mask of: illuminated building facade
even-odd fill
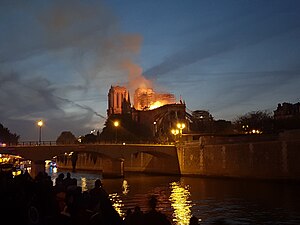
[[[187,126],[185,130],[187,131],[189,129],[188,124],[186,118],[186,108],[185,104],[181,103],[174,104],[167,104],[152,110],[133,110],[132,115],[133,120],[137,121],[137,122],[146,126],[153,132],[153,136],[158,138],[159,137],[165,137],[172,134],[170,132],[172,128],[176,128],[176,124],[179,122],[183,122]]]
[[[109,116],[117,114],[127,113],[130,112],[130,99],[128,90],[124,87],[118,86],[111,86],[111,87],[108,94],[108,106],[107,115]]]
[[[129,93],[125,87],[115,86],[111,86],[108,95],[108,107],[107,112],[108,116],[120,114],[130,113],[132,120],[148,128],[152,133],[155,138],[171,136],[170,131],[172,128],[176,128],[176,124],[180,122],[186,123],[186,109],[185,104],[181,101],[178,103],[176,103],[175,95],[167,93],[157,93],[151,88],[139,88],[135,90],[134,97],[134,107],[130,107],[130,100]],[[184,130],[188,130],[188,123],[186,129]]]

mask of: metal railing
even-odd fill
[[[142,144],[149,145],[147,144],[154,145],[172,145],[176,143],[174,142],[160,142],[162,143],[147,141],[133,141],[125,142],[119,141],[121,142],[116,143],[112,140],[113,141],[103,141],[91,143],[61,143],[57,144],[56,141],[40,141],[42,142],[36,141],[20,141],[17,143],[6,143],[5,147],[24,146],[44,146],[71,145],[89,145],[108,144],[115,144],[119,145],[134,144],[138,144],[136,145]]]
[[[17,143],[8,143],[5,145],[10,146],[51,146],[56,145],[56,141],[40,141],[42,142],[36,141],[21,141],[16,144]]]

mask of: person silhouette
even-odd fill
[[[65,186],[66,190],[70,184],[71,186],[72,182],[71,173],[69,172],[67,172],[66,176],[63,180],[63,185]]]
[[[103,218],[104,224],[109,224],[113,225],[122,224],[123,221],[121,217],[116,210],[115,210],[107,192],[104,190],[103,185],[100,179],[95,180],[95,184],[94,188],[90,190],[90,196],[91,202],[90,209],[96,213],[101,213]]]
[[[134,210],[131,217],[131,225],[143,225],[144,219],[143,221],[143,216],[144,216],[142,211],[141,210],[139,206],[135,206],[134,209]]]
[[[92,188],[89,192],[91,201],[90,204],[90,209],[93,211],[98,211],[101,204],[101,207],[107,205],[109,201],[109,197],[107,193],[103,188],[103,185],[100,179],[96,179],[95,183],[94,184],[94,188]]]
[[[65,188],[63,183],[64,177],[64,173],[60,173],[56,179],[55,180],[55,185],[57,192],[64,191],[65,191]]]
[[[168,219],[166,215],[156,210],[157,203],[157,199],[155,196],[151,196],[148,202],[150,209],[146,214],[145,212],[144,219],[144,224],[147,225],[154,225],[152,224],[159,225],[171,225],[171,223],[169,219]]]

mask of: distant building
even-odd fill
[[[300,104],[299,102],[294,104],[283,102],[285,103],[279,104],[278,104],[277,108],[274,112],[274,118],[275,120],[279,120],[290,119],[295,118],[300,116]]]
[[[294,104],[284,102],[284,103],[278,105],[277,109],[274,112],[274,126],[276,131],[295,129],[300,129],[300,104],[299,102]]]
[[[124,87],[118,86],[111,86],[111,87],[108,94],[108,104],[107,115],[109,116],[117,114],[129,113],[131,105],[130,104],[130,99],[128,90]]]
[[[192,115],[195,119],[205,121],[213,121],[213,117],[212,116],[208,111],[204,110],[196,110],[192,112]]]
[[[171,133],[171,129],[176,128],[177,122],[183,122],[187,125],[184,131],[188,131],[189,127],[186,120],[186,107],[184,102],[176,103],[175,95],[167,93],[157,93],[151,88],[139,88],[135,90],[134,97],[134,107],[131,107],[129,93],[126,87],[116,86],[111,86],[111,87],[108,93],[108,106],[107,113],[108,117],[115,115],[126,114],[130,114],[133,121],[143,126],[152,132],[153,137],[159,139],[163,136],[163,139],[167,138],[172,135]]]
[[[154,137],[165,137],[171,135],[171,129],[176,128],[177,122],[181,122],[185,123],[187,127],[185,128],[184,132],[188,131],[189,129],[186,118],[186,105],[181,103],[180,104],[167,104],[152,110],[132,110],[132,116],[133,120],[148,127],[152,132]]]

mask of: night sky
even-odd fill
[[[197,0],[153,0],[149,1],[133,0],[93,0],[34,0],[28,1],[0,0],[0,122],[12,132],[21,135],[21,141],[38,139],[37,120],[42,119],[46,122],[42,132],[43,140],[55,140],[62,131],[70,131],[77,136],[86,134],[95,129],[101,130],[105,121],[107,106],[107,94],[111,85],[127,86],[132,94],[135,88],[142,83],[152,87],[159,92],[175,93],[176,98],[185,100],[188,110],[208,110],[216,120],[221,119],[234,121],[237,117],[252,111],[261,110],[275,111],[278,103],[288,102],[293,103],[299,102],[300,70],[300,1],[282,0],[234,0],[205,1]]]

